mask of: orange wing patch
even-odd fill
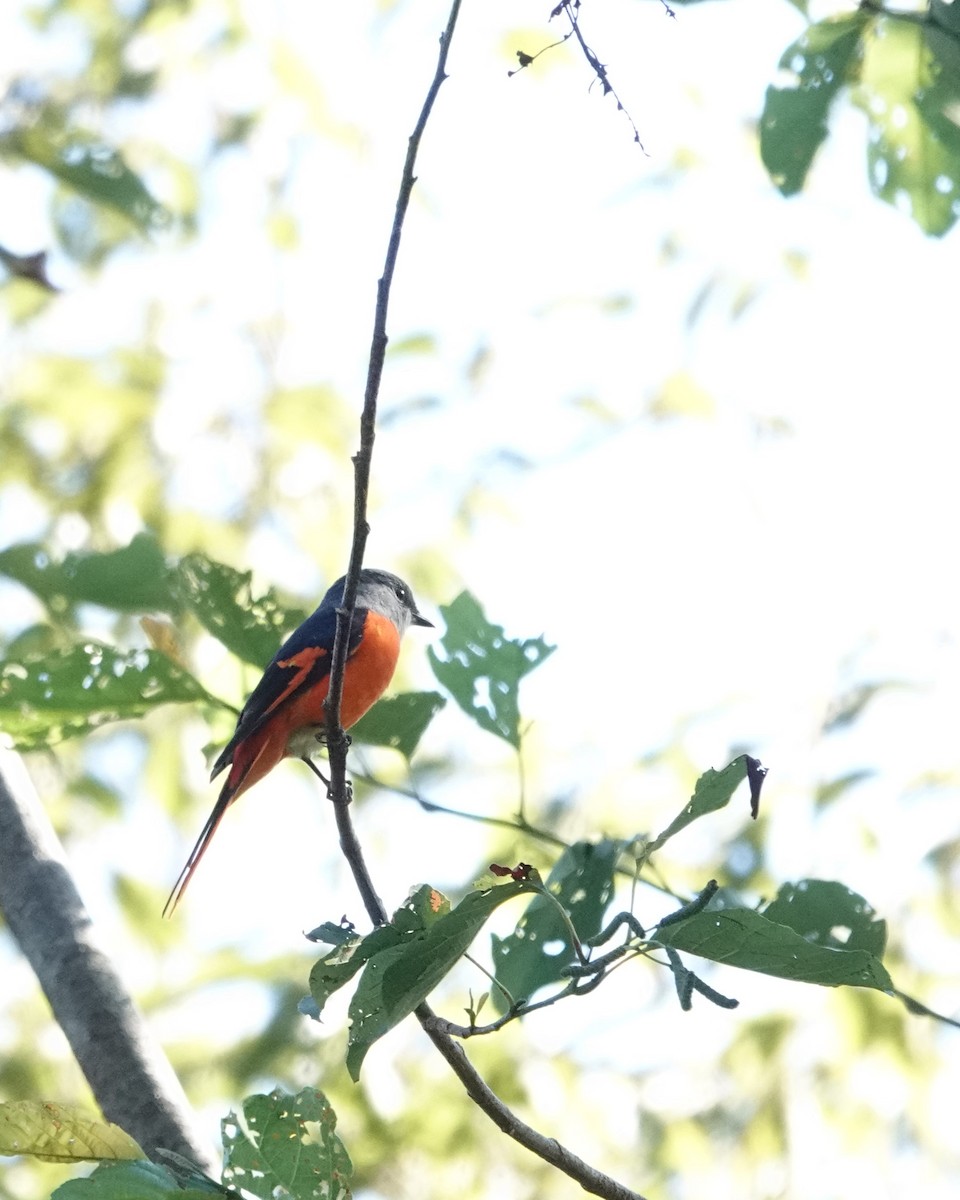
[[[302,685],[320,658],[327,656],[328,652],[324,647],[307,647],[290,658],[278,661],[276,665],[284,669],[296,668],[295,672],[291,675],[284,688],[264,712],[265,716],[276,710],[294,692]]]

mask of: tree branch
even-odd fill
[[[127,1131],[151,1158],[159,1147],[172,1150],[216,1175],[220,1169],[207,1148],[196,1139],[189,1103],[164,1053],[151,1034],[94,933],[92,922],[74,885],[63,850],[18,755],[0,749],[0,907],[15,939],[28,959],[104,1116]]]
[[[339,723],[349,629],[356,600],[357,585],[369,528],[366,513],[379,390],[387,345],[386,325],[390,293],[405,218],[416,177],[414,171],[418,150],[428,120],[446,73],[446,63],[462,0],[453,0],[440,46],[436,70],[408,145],[382,277],[379,281],[364,403],[360,422],[361,445],[354,458],[355,476],[354,534],[331,667],[331,681],[326,706],[326,732],[331,774],[328,792],[334,807],[341,848],[354,876],[370,920],[377,926],[387,921],[387,915],[362,856],[350,814],[350,790],[346,777],[346,758],[349,741]],[[555,1140],[544,1136],[521,1120],[495,1095],[470,1063],[462,1047],[444,1032],[441,1023],[425,1002],[414,1013],[424,1030],[461,1082],[470,1098],[504,1133],[580,1183],[585,1190],[611,1200],[644,1200],[639,1196],[577,1157]]]
[[[453,0],[446,27],[440,39],[440,50],[434,75],[414,130],[409,139],[382,276],[378,281],[374,323],[363,406],[360,422],[360,449],[354,457],[355,480],[354,527],[351,552],[331,665],[331,681],[326,703],[326,734],[331,768],[331,796],[335,804],[348,802],[346,783],[346,756],[348,743],[339,722],[349,630],[355,605],[357,588],[369,527],[367,520],[367,503],[379,393],[388,341],[387,320],[390,295],[404,223],[416,177],[414,171],[421,140],[440,89],[446,77],[446,63],[462,0]]]

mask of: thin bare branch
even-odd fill
[[[346,777],[346,758],[349,740],[340,726],[340,709],[349,630],[368,531],[367,502],[379,392],[387,343],[387,318],[391,287],[405,218],[415,180],[415,161],[426,125],[446,73],[446,63],[462,0],[453,0],[440,48],[436,69],[414,131],[410,137],[382,276],[379,281],[364,404],[361,419],[361,445],[354,459],[355,473],[354,535],[331,667],[331,684],[326,706],[326,734],[330,763],[330,782],[328,792],[334,806],[341,848],[351,869],[369,917],[376,926],[384,923],[388,916],[365,863],[350,815],[350,789]],[[495,1095],[471,1064],[461,1046],[446,1033],[428,1004],[422,1003],[415,1012],[421,1026],[462,1083],[469,1097],[503,1132],[581,1184],[586,1191],[610,1200],[644,1200],[638,1195],[574,1155],[554,1139],[547,1138],[521,1120]]]

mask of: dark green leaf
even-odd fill
[[[289,1195],[299,1200],[348,1200],[353,1169],[348,1153],[336,1132],[336,1115],[322,1092],[306,1087],[295,1096],[276,1090],[268,1095],[253,1095],[244,1101],[242,1123],[231,1113],[222,1124],[225,1155],[223,1181],[264,1200],[274,1200],[279,1195]]]
[[[792,195],[801,189],[816,153],[828,133],[827,120],[830,106],[841,88],[855,78],[861,53],[861,40],[871,17],[865,10],[838,18],[831,18],[810,26],[785,52],[780,61],[781,69],[791,72],[796,81],[789,87],[768,87],[760,126],[760,143],[762,159],[775,184],[783,195]]]
[[[195,679],[162,654],[151,650],[121,651],[90,640],[65,651],[55,651],[37,659],[8,660],[0,663],[0,727],[20,749],[40,748],[66,738],[80,735],[107,722],[141,717],[162,703],[204,700],[218,704]]]
[[[44,547],[36,544],[17,544],[0,552],[0,572],[22,583],[56,612],[76,603],[92,603],[120,612],[157,611],[174,614],[181,607],[171,587],[171,573],[158,543],[150,534],[142,533],[135,536],[128,546],[104,553],[82,552],[68,554],[61,563],[53,561]]]
[[[178,594],[205,628],[232,652],[244,661],[261,669],[266,666],[278,649],[286,633],[292,632],[307,616],[305,610],[281,606],[272,588],[258,598],[253,596],[251,586],[252,572],[240,572],[200,554],[192,554],[180,561],[176,579]]]
[[[775,923],[762,914],[745,908],[716,911],[710,909],[659,930],[654,941],[717,962],[782,978],[828,986],[862,986],[889,992],[894,987],[882,963],[872,954],[864,950],[839,950],[813,944],[788,927]]]
[[[886,922],[879,918],[866,900],[840,882],[811,879],[804,879],[795,884],[791,883],[782,886],[773,900],[760,911],[767,919],[789,927],[810,942],[840,950],[863,950],[882,958],[886,943]]]
[[[87,1178],[70,1180],[59,1187],[52,1193],[51,1200],[211,1200],[211,1195],[217,1194],[217,1188],[198,1185],[187,1189],[181,1189],[173,1175],[164,1167],[145,1160],[123,1163],[103,1163]]]
[[[560,981],[562,968],[576,960],[567,927],[553,900],[539,893],[533,897],[512,934],[504,938],[492,934],[492,953],[495,978],[515,1000],[529,999],[541,988]],[[580,842],[566,848],[549,875],[545,887],[568,914],[582,943],[600,931],[604,914],[613,895],[614,875],[623,842],[605,840],[598,843]],[[490,1000],[499,1012],[505,1012],[509,1006],[502,990],[493,988]]]
[[[960,10],[954,0],[931,0],[930,9],[930,16],[934,22],[960,39]]]
[[[398,750],[409,761],[412,757],[424,732],[433,718],[446,704],[445,698],[436,692],[412,692],[381,700],[351,728],[351,739],[370,745],[383,746]]]
[[[378,927],[366,935],[359,936],[329,922],[319,928],[334,948],[316,963],[310,974],[310,991],[321,1013],[330,995],[346,983],[373,957],[419,937],[438,919],[450,911],[450,902],[444,895],[428,885],[420,885],[394,913],[389,923]]]
[[[460,707],[484,729],[504,739],[516,748],[520,745],[518,695],[518,682],[555,650],[540,637],[516,641],[506,638],[502,627],[488,623],[476,598],[464,591],[448,606],[440,606],[446,622],[446,630],[441,640],[444,656],[431,647],[428,652],[436,678],[450,693]]]
[[[324,943],[335,947],[344,945],[354,940],[357,936],[354,927],[350,924],[328,922],[323,923],[305,934],[306,938],[313,942]]]
[[[338,945],[315,964],[310,973],[309,983],[312,996],[321,1014],[331,995],[351,980],[366,964],[374,956],[394,948],[420,930],[401,929],[396,925],[396,913],[393,921],[362,937],[355,936],[348,941]]]
[[[168,213],[153,197],[140,179],[127,165],[117,150],[87,135],[75,132],[52,131],[39,123],[26,127],[22,127],[6,139],[4,148],[43,168],[87,199],[112,209],[129,219],[141,232],[148,233],[166,225],[169,219]]]
[[[739,785],[747,776],[747,755],[740,755],[720,771],[709,769],[701,775],[696,784],[692,798],[672,823],[645,847],[646,857],[663,846],[666,841],[695,820],[711,812],[719,810],[727,805]]]
[[[468,948],[492,912],[505,901],[536,890],[539,885],[526,881],[512,881],[484,890],[470,893],[453,909],[438,916],[414,936],[372,957],[368,963],[350,1005],[351,1024],[346,1062],[351,1077],[357,1081],[365,1055],[373,1044],[412,1012],[439,983]]]

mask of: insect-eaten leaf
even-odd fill
[[[827,136],[829,110],[841,89],[855,80],[862,53],[862,44],[871,16],[863,10],[853,14],[824,20],[811,25],[784,53],[780,61],[780,68],[793,74],[790,87],[768,87],[760,126],[761,157],[774,183],[785,197],[801,190],[816,154]]]
[[[52,651],[39,658],[0,661],[0,730],[8,734],[19,749],[36,749],[84,733],[112,721],[139,718],[164,703],[204,700],[218,704],[197,681],[163,654],[150,650],[121,651],[98,642],[86,641],[66,650]]]
[[[242,1120],[232,1113],[221,1123],[225,1155],[223,1181],[233,1189],[232,1194],[250,1194],[265,1200],[272,1200],[279,1195],[304,1198],[322,1197],[326,1200],[349,1200],[353,1166],[346,1148],[336,1132],[336,1114],[324,1094],[316,1089],[306,1088],[294,1096],[275,1089],[271,1094],[249,1096],[243,1103]]]
[[[616,840],[605,840],[597,843],[580,842],[566,848],[548,876],[544,889],[552,895],[537,894],[533,897],[512,934],[502,938],[492,934],[492,954],[495,979],[514,1001],[529,999],[541,988],[559,982],[563,968],[576,960],[568,928],[557,906],[565,909],[581,943],[600,931],[604,915],[613,895],[615,869],[624,843]],[[492,988],[490,1000],[499,1013],[506,1012],[510,1005],[502,988]]]
[[[781,886],[775,898],[761,910],[763,917],[792,929],[810,942],[837,950],[864,950],[880,958],[886,948],[887,924],[863,897],[839,881],[805,879]]]
[[[279,648],[284,636],[298,626],[308,616],[304,609],[282,605],[272,588],[259,597],[252,594],[252,572],[240,572],[201,554],[191,554],[182,559],[175,570],[174,585],[181,600],[208,631],[240,659],[260,669],[264,668]]]
[[[336,948],[315,964],[310,976],[311,996],[321,1012],[330,995],[363,970],[349,1009],[351,1023],[346,1064],[353,1080],[358,1079],[363,1061],[370,1047],[416,1008],[464,954],[492,912],[506,900],[536,891],[540,885],[528,880],[514,880],[470,893],[453,908],[444,895],[428,885],[418,888],[394,914],[390,923]]]
[[[518,690],[520,680],[544,661],[555,650],[540,637],[513,641],[505,636],[503,628],[487,621],[477,600],[469,592],[462,592],[449,606],[440,606],[447,628],[441,639],[443,654],[431,647],[428,652],[435,676],[456,702],[481,728],[502,738],[516,748],[520,745]]]
[[[74,1106],[34,1101],[13,1101],[0,1104],[0,1155],[28,1155],[49,1162],[110,1161],[144,1159],[144,1153],[135,1141],[119,1127]]]

